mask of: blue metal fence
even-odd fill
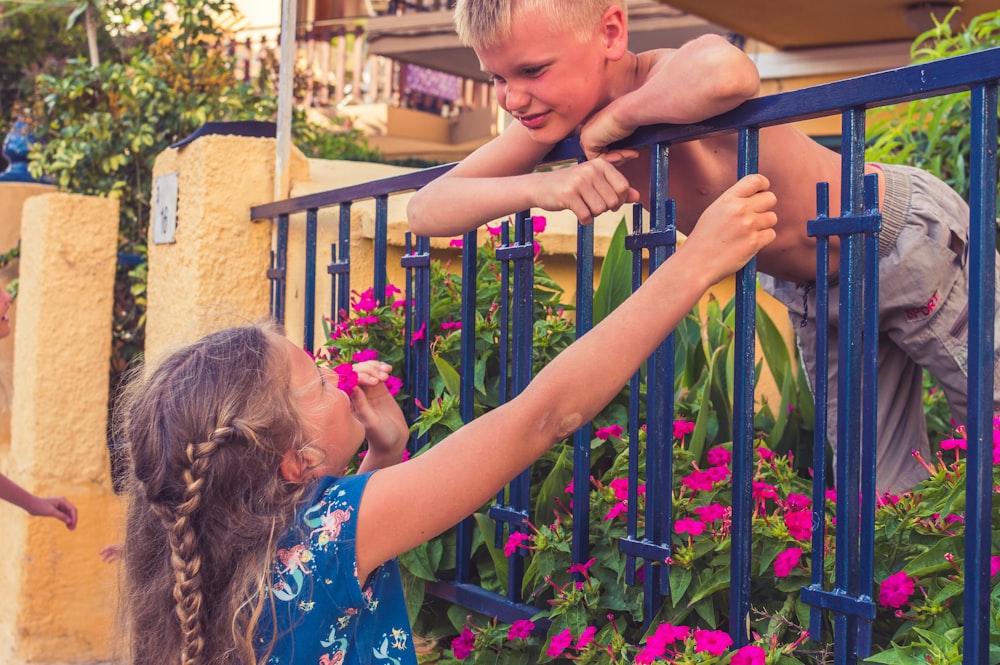
[[[829,218],[826,188],[819,183],[817,218],[809,223],[809,233],[818,238],[818,284],[826,284],[828,237],[840,237],[841,326],[863,331],[864,345],[848,344],[844,334],[839,351],[837,466],[837,520],[834,580],[824,580],[823,517],[815,515],[811,581],[801,595],[812,607],[810,627],[815,639],[833,641],[836,663],[855,663],[870,653],[873,592],[875,389],[877,322],[877,235],[880,225],[875,182],[863,180],[866,109],[957,92],[972,91],[970,274],[977,276],[970,288],[968,450],[967,457],[964,664],[988,663],[992,469],[993,338],[997,171],[997,84],[1000,79],[1000,49],[994,49],[752,100],[728,113],[695,125],[642,127],[626,143],[631,147],[651,147],[652,199],[649,228],[643,231],[638,213],[625,246],[633,253],[633,288],[639,284],[644,251],[651,271],[671,255],[674,245],[673,205],[667,197],[670,144],[722,133],[739,133],[738,175],[756,171],[759,128],[829,115],[842,116],[842,217]],[[388,196],[417,189],[452,167],[444,166],[252,208],[252,219],[274,219],[277,239],[268,275],[272,282],[272,316],[283,321],[289,215],[306,212],[307,239],[305,345],[314,347],[317,211],[322,208],[340,206],[339,250],[333,246],[327,268],[334,285],[328,314],[349,308],[349,221],[352,202],[376,199],[374,294],[385,294]],[[734,647],[745,645],[750,611],[755,307],[756,264],[752,260],[737,276],[733,458],[732,573],[729,616]],[[673,342],[668,338],[649,361],[645,533],[639,533],[636,513],[637,448],[630,454],[628,535],[619,544],[627,556],[626,582],[635,584],[637,562],[664,560],[670,553]],[[506,228],[497,255],[503,262],[501,316],[505,326],[500,355],[510,374],[501,399],[513,398],[531,378],[532,308],[532,240],[528,212],[515,219],[512,240]],[[457,579],[429,584],[431,593],[507,622],[536,613],[520,596],[523,559],[516,555],[510,559],[507,597],[499,597],[470,583],[471,523],[458,526]],[[426,238],[408,239],[403,264],[407,272],[408,334],[428,322],[430,247]],[[825,490],[826,334],[820,324],[815,394],[814,511],[823,511]],[[590,425],[575,434],[574,561],[586,562]],[[577,257],[577,335],[585,333],[592,323],[593,228],[579,226]],[[521,529],[528,512],[527,473],[501,494],[490,512],[499,528]],[[465,234],[462,270],[462,331],[475,330],[476,233]],[[404,361],[408,391],[427,404],[429,354],[426,339],[409,347]],[[669,566],[645,566],[644,616],[651,617],[669,590]],[[467,421],[472,418],[473,373],[465,372],[460,383],[461,415]],[[577,143],[566,140],[547,156],[546,163],[583,159]],[[474,366],[474,335],[462,335],[462,364]],[[834,616],[834,636],[819,636],[823,610]],[[637,441],[638,397],[631,398],[630,441]],[[826,287],[818,293],[818,321],[826,317],[829,305]]]

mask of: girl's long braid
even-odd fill
[[[215,333],[172,355],[146,377],[137,377],[116,417],[130,454],[130,501],[124,552],[126,579],[122,620],[127,636],[125,661],[133,665],[250,665],[265,655],[254,641],[258,617],[267,593],[267,570],[274,553],[275,534],[287,529],[305,487],[284,481],[279,474],[280,459],[287,450],[300,450],[306,443],[297,407],[287,391],[287,360],[277,343],[277,330],[270,326],[249,326]]]

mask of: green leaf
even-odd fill
[[[458,372],[443,358],[439,355],[434,354],[433,359],[436,368],[447,389],[451,394],[456,396],[460,394],[460,377]]]
[[[627,227],[624,215],[616,228],[610,240],[606,254],[601,265],[599,286],[594,290],[593,305],[593,325],[598,323],[628,298],[632,291],[631,264],[631,254],[625,247],[625,239],[627,235]]]

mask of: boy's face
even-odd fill
[[[535,141],[546,144],[556,143],[574,132],[588,116],[606,103],[605,58],[600,32],[596,23],[592,37],[582,42],[573,32],[552,23],[540,10],[515,11],[510,38],[498,46],[476,49],[482,69],[492,76],[498,104],[528,130]]]

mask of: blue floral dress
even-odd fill
[[[257,637],[260,652],[266,649],[276,625],[277,638],[267,663],[271,665],[311,664],[326,665],[358,665],[362,664],[415,665],[416,660],[398,565],[394,559],[376,569],[362,586],[357,577],[355,543],[358,505],[370,474],[342,478],[326,477],[318,481],[298,511],[296,523],[280,540],[273,565],[271,579],[273,590],[260,619]]]

